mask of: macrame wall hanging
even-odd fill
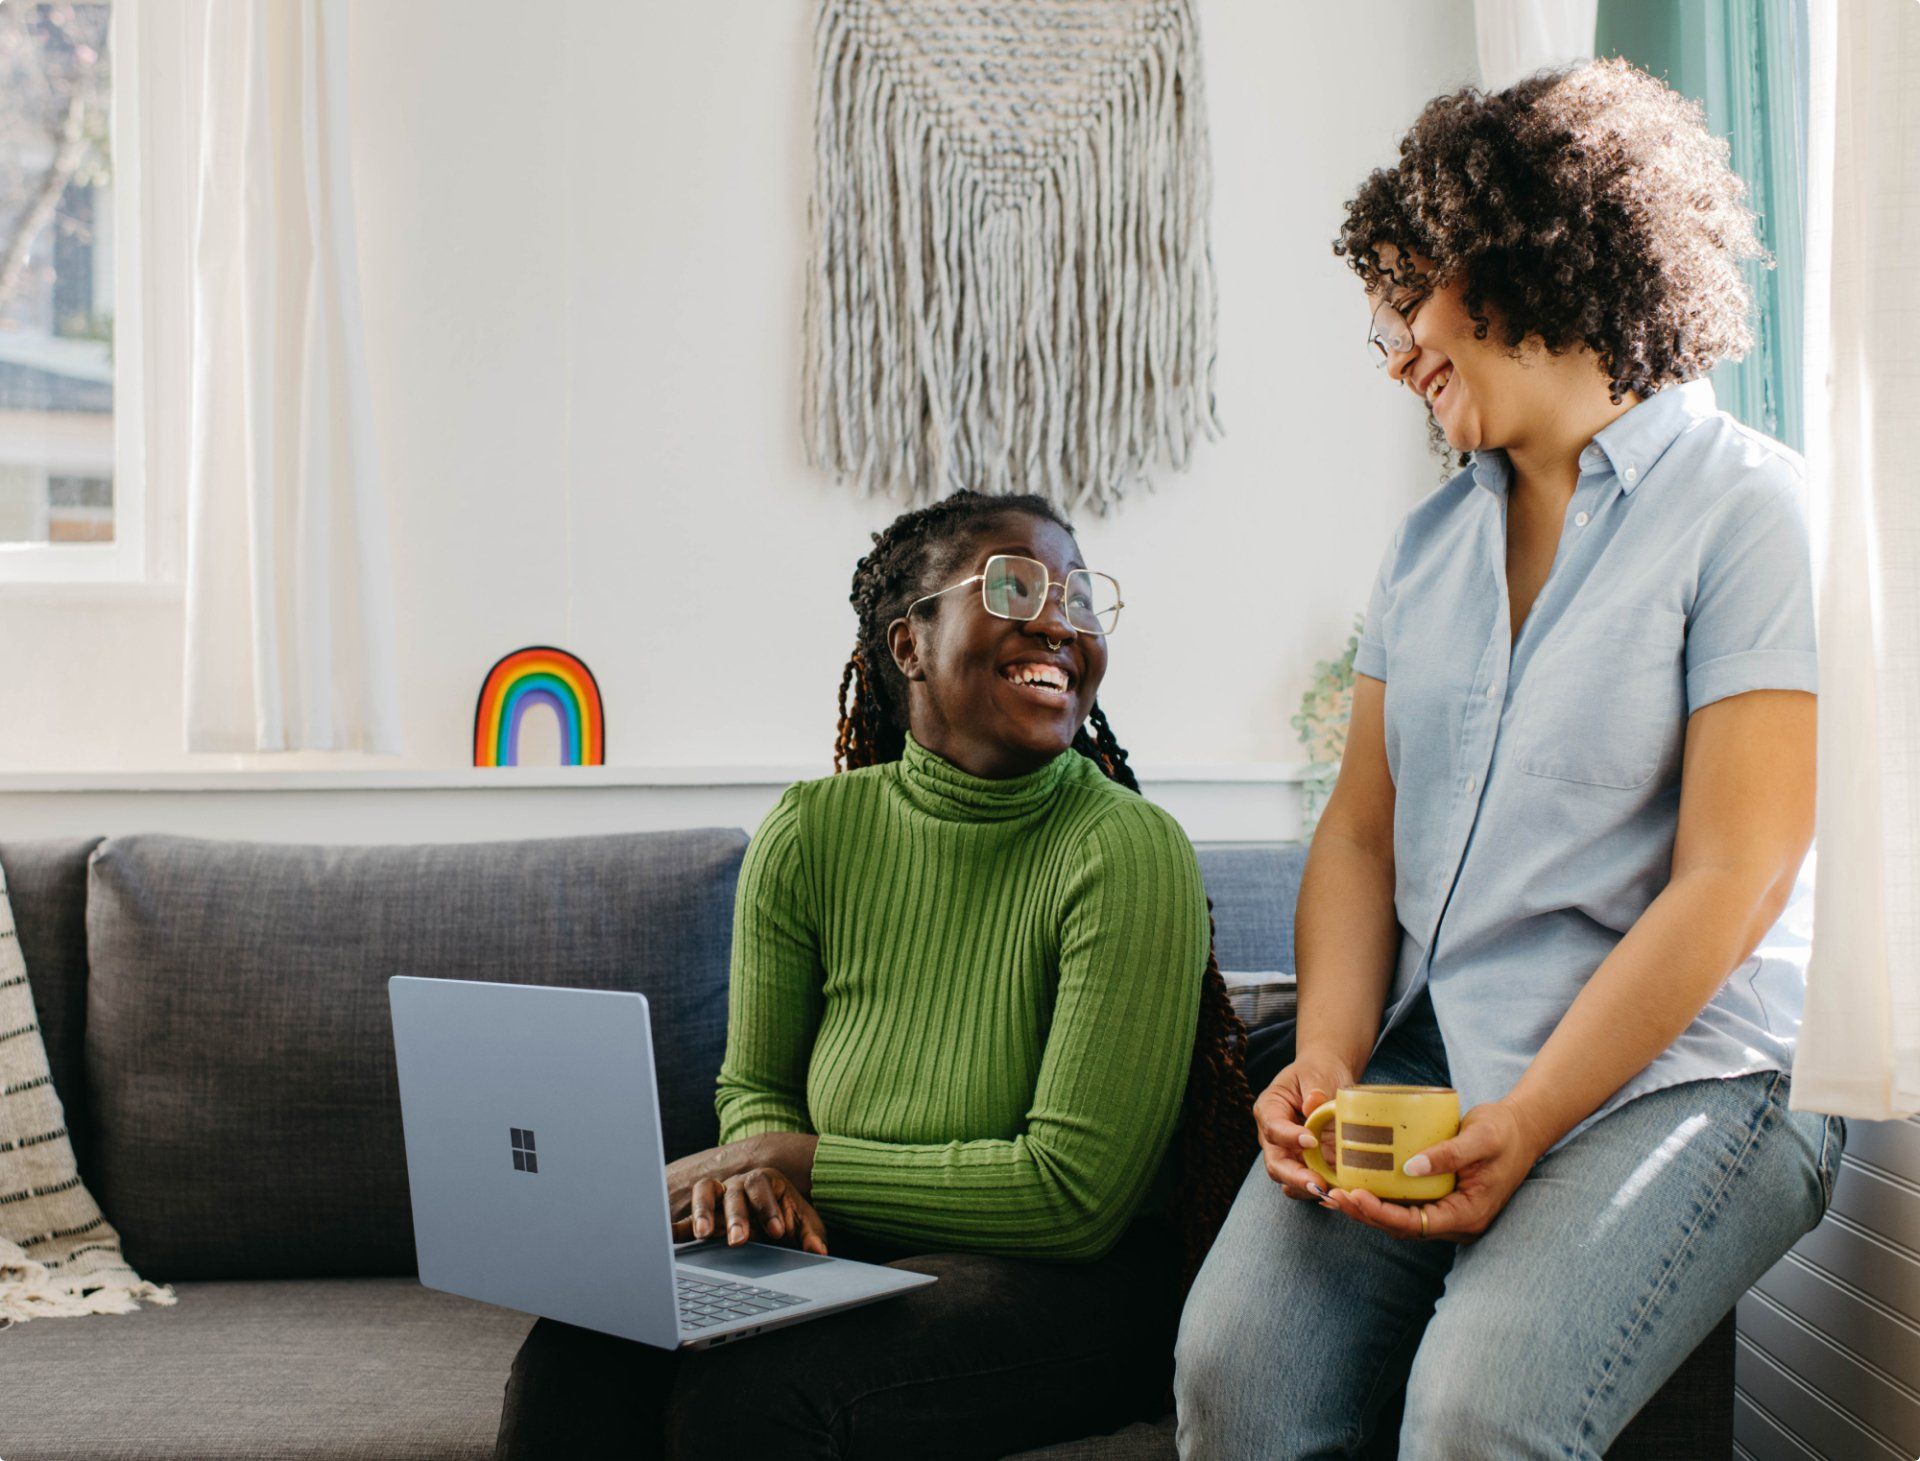
[[[809,459],[872,491],[924,501],[958,489],[1041,492],[1065,508],[1109,508],[1160,459],[1183,468],[1197,439],[1218,434],[1213,401],[1216,305],[1208,226],[1211,178],[1197,27],[1191,0],[821,0],[815,39],[815,161],[802,420]]]

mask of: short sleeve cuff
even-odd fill
[[[1382,681],[1386,680],[1387,657],[1384,645],[1377,641],[1364,638],[1359,641],[1355,654],[1354,665],[1355,672]]]
[[[1757,650],[1719,657],[1688,669],[1686,686],[1689,714],[1721,699],[1756,689],[1794,690],[1818,693],[1817,653],[1803,650]]]

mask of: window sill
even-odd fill
[[[781,787],[828,773],[821,765],[715,766],[646,766],[366,769],[251,770],[235,769],[74,772],[0,772],[0,793],[184,793],[259,792],[585,790],[611,788]],[[1304,781],[1310,766],[1297,761],[1137,766],[1137,777],[1146,785],[1283,785]]]

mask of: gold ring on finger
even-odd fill
[[[1418,1209],[1421,1223],[1421,1239],[1426,1240],[1430,1237],[1428,1211],[1427,1207],[1423,1206]]]

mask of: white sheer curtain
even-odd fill
[[[191,279],[191,434],[188,486],[186,741],[191,751],[400,750],[386,517],[373,461],[349,167],[345,0],[187,0],[202,67]]]
[[[1476,39],[1482,86],[1489,91],[1500,90],[1541,68],[1594,57],[1598,0],[1475,0]]]
[[[1858,1118],[1883,1119],[1920,1113],[1920,279],[1913,262],[1920,220],[1920,4],[1814,0],[1811,11],[1808,220],[1807,429],[1820,648],[1818,874],[1806,1010],[1794,1072],[1793,1105]]]

